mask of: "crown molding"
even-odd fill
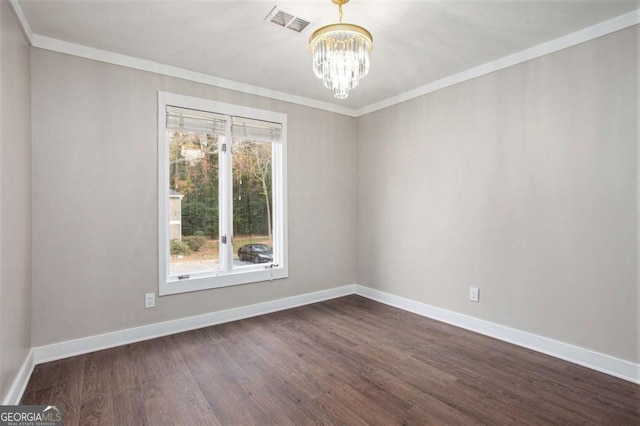
[[[33,33],[17,0],[8,0],[31,46],[43,49],[162,75],[173,77],[249,94],[260,96],[341,114],[352,117],[359,117],[415,98],[463,82],[555,52],[595,39],[640,23],[640,8],[633,11],[544,43],[452,75],[372,104],[356,109],[349,108],[305,97],[226,79],[177,67],[60,40]]]
[[[32,46],[34,47],[115,65],[118,65],[134,69],[205,84],[217,87],[310,107],[355,117],[354,110],[329,103],[249,84],[239,82],[156,62],[64,41],[33,33]]]
[[[23,11],[17,0],[9,0],[9,5],[13,11],[21,26],[24,34],[28,41],[30,45],[33,45],[33,34],[29,24]]]
[[[575,32],[507,56],[455,74],[387,99],[369,105],[356,110],[354,115],[359,116],[368,114],[450,86],[460,83],[512,66],[549,54],[595,39],[640,23],[640,9],[636,10]]]

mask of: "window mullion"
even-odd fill
[[[273,225],[273,244],[274,264],[283,265],[283,245],[281,225],[283,223],[282,218],[281,200],[282,194],[282,186],[281,188],[282,177],[280,173],[281,169],[281,144],[277,143],[272,143],[272,156],[273,160],[271,177],[272,181],[272,195],[273,217],[272,221]]]
[[[223,272],[230,272],[232,268],[233,258],[233,213],[232,208],[233,204],[232,183],[232,157],[231,159],[232,146],[231,117],[227,115],[226,120],[224,144],[221,145],[220,159],[221,159],[219,171],[220,175],[219,179],[220,203],[219,209],[220,215],[220,233],[221,237],[220,248],[220,259]],[[226,238],[226,243],[221,243],[224,235]]]

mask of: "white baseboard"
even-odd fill
[[[270,313],[326,300],[349,295],[355,292],[354,285],[347,285],[341,287],[304,294],[231,309],[163,322],[76,339],[33,348],[33,363],[38,364],[82,354],[173,334]]]
[[[353,284],[316,292],[215,312],[96,335],[32,348],[27,356],[3,402],[4,406],[18,404],[21,399],[35,365],[64,358],[173,334],[274,312],[340,297],[355,294],[423,316],[447,323],[558,358],[632,382],[640,384],[640,364],[634,363],[551,339],[476,318],[370,288]]]
[[[640,384],[640,364],[634,363],[573,345],[494,323],[405,298],[360,285],[355,285],[355,293],[367,298],[414,313],[517,345],[561,359],[635,383]]]
[[[2,403],[2,405],[18,405],[23,395],[34,368],[35,365],[33,355],[33,348],[28,353],[26,358],[18,372],[9,390]]]

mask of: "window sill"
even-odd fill
[[[163,296],[210,289],[253,283],[282,279],[288,277],[288,272],[286,268],[281,267],[271,269],[244,271],[225,274],[219,274],[215,276],[197,277],[184,280],[167,280],[167,282],[161,282],[159,286],[159,296]]]

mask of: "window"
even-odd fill
[[[159,168],[159,295],[165,295],[282,278],[287,278],[286,179],[286,138],[287,118],[284,114],[167,93],[159,92]]]

